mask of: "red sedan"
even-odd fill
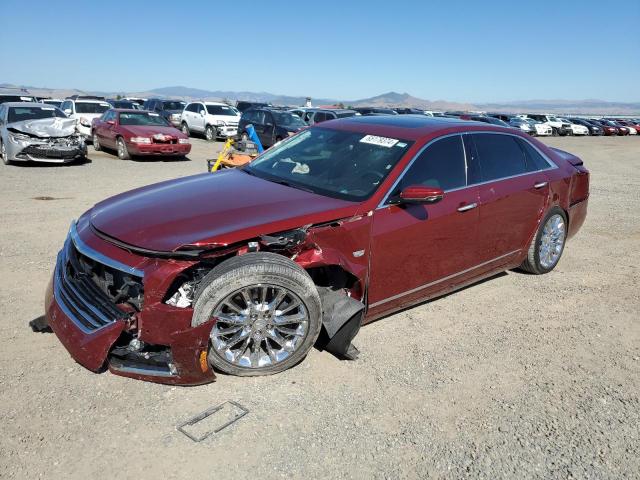
[[[171,125],[161,116],[157,113],[130,109],[110,109],[99,118],[92,120],[92,135],[94,149],[98,151],[104,148],[115,149],[120,159],[129,159],[133,156],[185,156],[190,152],[191,146],[187,136]]]
[[[358,352],[351,342],[361,325],[516,267],[534,274],[550,273],[560,260],[566,241],[580,229],[588,212],[589,172],[577,156],[549,147],[514,129],[454,119],[402,116],[365,116],[328,121],[303,131],[274,146],[244,168],[171,180],[141,188],[98,203],[72,224],[46,294],[46,320],[77,362],[96,372],[107,368],[115,374],[172,384],[200,384],[215,379],[214,370],[241,376],[274,374],[294,366],[302,360],[314,344],[342,358],[355,358]]]

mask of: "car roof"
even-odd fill
[[[487,123],[463,120],[457,118],[431,117],[420,115],[410,115],[355,116],[324,122],[319,128],[327,127],[344,130],[383,136],[390,136],[407,140],[416,140],[430,136],[435,136],[440,133],[475,130],[487,130],[513,133],[513,129]]]
[[[146,110],[135,109],[121,108],[112,108],[110,109],[116,112],[116,113],[120,113],[124,112],[129,113],[151,113],[150,111]]]
[[[189,103],[202,103],[206,105],[229,106],[230,108],[231,106],[223,102],[207,101],[197,101],[195,100]]]
[[[92,103],[103,104],[107,104],[110,103],[106,100],[86,99],[82,98],[78,99],[72,99],[68,98],[63,101],[71,101],[75,103]]]
[[[315,111],[332,112],[339,113],[352,112],[356,113],[356,110],[349,109],[331,108],[319,108],[314,110],[317,110]]]
[[[7,102],[2,104],[3,106],[10,107],[29,107],[50,108],[57,108],[57,107],[49,105],[39,102]]]

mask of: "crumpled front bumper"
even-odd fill
[[[66,146],[33,141],[28,139],[23,140],[9,140],[6,144],[6,148],[8,159],[12,161],[26,161],[56,163],[67,163],[85,157],[87,153],[86,144],[82,140],[76,145]]]
[[[76,361],[91,371],[98,372],[108,369],[115,374],[133,378],[161,383],[181,385],[197,385],[215,381],[215,375],[206,361],[212,322],[208,322],[194,328],[190,327],[190,311],[173,308],[167,305],[153,302],[139,314],[138,333],[140,340],[152,345],[168,348],[172,356],[172,370],[160,372],[135,365],[122,365],[122,362],[111,362],[116,358],[111,356],[114,347],[122,344],[122,339],[127,333],[127,323],[122,320],[116,320],[97,328],[87,328],[85,319],[77,317],[90,306],[85,304],[70,305],[68,296],[64,293],[62,268],[65,260],[65,248],[58,255],[58,261],[45,295],[45,314],[48,324],[61,342]],[[91,246],[82,243],[83,254],[91,254]]]

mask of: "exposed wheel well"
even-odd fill
[[[360,294],[362,293],[362,287],[361,283],[357,277],[339,265],[325,265],[327,266],[312,267],[305,269],[312,279],[315,285],[322,287],[330,287],[333,289],[345,289],[353,291]]]

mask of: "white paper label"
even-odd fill
[[[360,140],[361,143],[366,143],[384,147],[389,148],[393,147],[400,140],[385,137],[381,137],[372,135],[367,135]]]

